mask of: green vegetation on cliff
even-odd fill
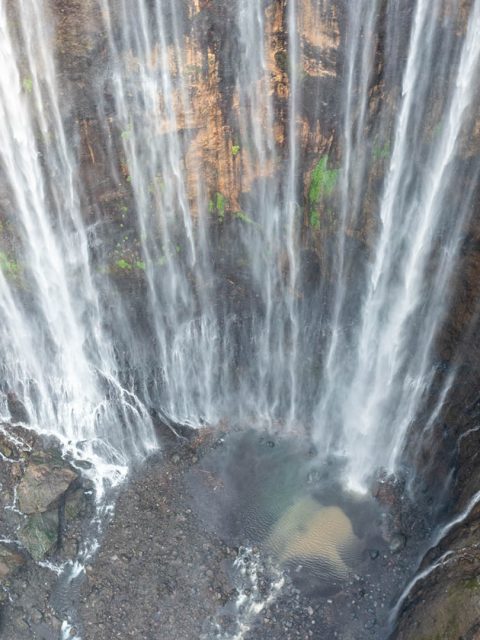
[[[4,252],[0,251],[0,270],[7,275],[12,276],[16,276],[20,274],[21,268],[17,261],[10,259]]]
[[[375,161],[389,159],[391,152],[391,145],[388,141],[381,145],[381,144],[373,147],[373,158]]]
[[[214,198],[209,201],[208,208],[210,213],[216,213],[220,221],[223,221],[225,217],[225,212],[228,205],[228,202],[223,194],[219,192],[217,192],[214,197]]]
[[[256,224],[248,215],[241,211],[237,211],[235,214],[235,218],[244,222],[248,224]]]
[[[22,86],[25,92],[29,94],[32,93],[33,89],[33,82],[31,78],[29,77],[25,77],[22,82]]]
[[[332,195],[338,182],[339,169],[334,169],[328,168],[329,159],[329,155],[323,155],[313,169],[310,180],[310,187],[308,193],[310,225],[317,230],[320,226],[320,213],[317,206],[324,200]]]

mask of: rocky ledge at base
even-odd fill
[[[62,622],[51,603],[60,567],[75,560],[94,510],[92,499],[92,488],[70,461],[63,457],[59,443],[55,439],[42,437],[26,427],[2,423],[0,428],[0,637],[6,640],[59,640]]]
[[[385,628],[388,611],[412,574],[418,555],[411,540],[412,522],[420,523],[422,517],[405,502],[401,486],[381,477],[373,491],[384,517],[383,538],[376,547],[364,548],[361,561],[339,587],[329,593],[298,580],[298,566],[276,568],[261,543],[246,539],[243,545],[225,535],[228,527],[218,525],[218,519],[206,517],[210,510],[198,505],[199,496],[210,496],[211,503],[224,504],[225,477],[220,467],[212,468],[212,460],[225,460],[230,436],[218,429],[161,433],[164,450],[146,461],[120,490],[114,513],[97,552],[74,593],[64,590],[54,568],[74,559],[82,542],[89,534],[89,524],[95,512],[90,488],[72,463],[63,459],[55,442],[44,440],[22,427],[0,426],[0,470],[2,486],[1,537],[10,542],[0,543],[0,580],[3,596],[1,637],[10,640],[60,640],[63,608],[74,607],[75,613],[70,637],[85,640],[238,640],[387,640],[479,640],[479,597],[480,591],[478,546],[480,541],[479,513],[474,509],[467,523],[453,527],[446,538],[426,556],[421,571],[438,562],[438,568],[419,581],[403,601],[395,630]],[[254,440],[267,450],[282,452],[282,442],[258,437]],[[424,529],[425,540],[432,533]]]

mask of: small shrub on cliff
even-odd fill
[[[391,151],[391,146],[389,142],[387,142],[382,145],[375,146],[373,149],[373,157],[375,161],[382,160],[389,158]]]
[[[116,265],[119,269],[124,270],[130,270],[132,269],[132,265],[124,259],[123,258],[118,260],[117,259]]]
[[[29,94],[32,93],[33,89],[33,82],[31,78],[29,77],[25,77],[22,82],[22,86],[25,92]]]
[[[6,274],[13,276],[19,275],[21,269],[19,264],[14,260],[10,259],[5,253],[0,251],[0,269]]]
[[[255,225],[256,223],[247,215],[243,212],[239,211],[235,213],[235,218],[236,218],[248,224],[252,224]]]
[[[328,169],[328,163],[329,157],[325,154],[314,167],[311,176],[311,182],[309,192],[309,200],[312,207],[320,202],[321,198],[331,196],[337,183],[339,170],[337,169]]]
[[[310,208],[310,223],[313,229],[318,229],[320,225],[320,214],[317,208],[321,201],[331,196],[335,189],[338,179],[339,169],[328,169],[328,163],[329,159],[328,155],[324,155],[315,166],[312,172],[308,197]]]
[[[216,213],[220,221],[224,221],[225,213],[227,206],[227,202],[225,198],[221,193],[217,192],[214,197],[214,199],[209,200],[208,207],[209,213]]]

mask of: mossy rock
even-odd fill
[[[19,539],[35,561],[42,560],[46,556],[56,547],[58,539],[59,521],[58,510],[48,512],[29,516],[26,523],[19,532]]]
[[[2,434],[0,436],[0,453],[7,458],[12,459],[14,456],[17,460],[19,456],[18,451],[13,443]]]

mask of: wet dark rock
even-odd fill
[[[58,636],[56,632],[50,627],[46,624],[42,622],[38,623],[34,623],[32,626],[32,630],[35,638],[38,638],[38,640],[57,640]]]
[[[49,568],[77,557],[81,541],[85,539],[85,527],[93,516],[86,490],[89,486],[60,454],[57,440],[43,438],[31,430],[18,425],[0,424],[0,479],[2,490],[0,494],[0,537],[13,541],[7,544],[0,543],[0,636],[7,640],[58,639],[60,635],[61,619],[55,614],[50,601],[57,579],[57,573]],[[17,510],[16,494],[25,510],[34,512],[23,515]],[[44,567],[36,563],[40,560],[48,560]]]
[[[195,438],[198,433],[197,430],[187,425],[172,422],[168,417],[158,410],[152,409],[151,414],[157,434],[163,445],[169,447],[175,447],[182,442],[188,442]]]
[[[222,492],[222,477],[204,463],[211,454],[225,456],[231,443],[223,435],[203,429],[190,441],[174,438],[166,453],[153,457],[122,491],[114,520],[84,584],[77,589],[80,605],[79,634],[91,640],[134,637],[149,638],[155,633],[164,640],[213,639],[212,628],[218,624],[235,632],[235,617],[230,613],[239,592],[251,597],[254,590],[248,585],[240,589],[231,565],[241,551],[233,544],[225,544],[198,515],[193,507],[189,476],[206,485],[212,497]],[[403,482],[386,478],[376,500],[381,503],[388,495],[388,507],[395,510],[385,512],[384,541],[371,540],[365,548],[366,576],[352,574],[341,590],[319,597],[318,590],[302,591],[295,580],[287,574],[281,592],[255,619],[244,640],[286,640],[296,638],[347,638],[343,631],[353,632],[356,640],[385,640],[384,619],[390,603],[384,585],[394,578],[400,586],[405,580],[407,557],[412,557],[411,518],[419,521],[418,514],[406,498]],[[46,557],[56,562],[75,557],[84,535],[79,523],[89,509],[84,489],[76,478],[47,512],[30,514],[22,523],[21,541],[34,558]],[[49,609],[53,601],[56,607],[62,598],[49,599],[52,592],[63,591],[66,611],[71,593],[56,585],[56,576],[27,559],[8,576],[13,603],[5,605],[5,615],[16,640],[31,640],[33,629],[49,629],[57,640],[60,621]],[[24,479],[23,469],[51,464],[54,469],[71,468],[51,446],[31,438],[29,446],[15,445],[25,458],[0,464],[14,486]],[[459,586],[451,601],[451,609],[461,595],[460,611],[464,611],[469,634],[474,627],[469,611],[473,604],[476,583],[465,581],[465,576],[474,577],[467,564],[473,553],[462,556],[458,575],[448,574],[448,581]],[[469,523],[471,537],[466,542],[463,526],[424,562],[434,562],[448,549],[475,544],[480,525]],[[431,619],[419,605],[416,592],[406,600],[399,622],[404,625],[405,616],[414,620]],[[272,582],[267,572],[258,581],[259,593],[267,596]],[[388,548],[397,535],[403,536],[400,552],[388,554]],[[397,636],[403,640],[424,640],[413,632]],[[428,581],[420,596],[422,601],[434,590]],[[257,550],[245,557],[247,571]],[[438,611],[448,609],[449,604],[442,601]],[[271,454],[283,449],[279,440]],[[409,533],[409,545],[404,545],[406,529]],[[443,592],[450,582],[441,582]],[[38,622],[38,610],[45,618]],[[376,562],[368,562],[375,555]]]
[[[8,436],[7,434],[0,433],[0,454],[6,458],[13,460],[13,459],[18,460],[20,456],[19,450]]]
[[[115,637],[160,637],[164,640],[188,640],[201,637],[203,621],[214,614],[218,607],[229,599],[228,578],[222,565],[227,556],[226,550],[218,539],[206,530],[192,510],[190,498],[183,481],[184,474],[191,463],[193,449],[197,458],[202,456],[202,442],[206,435],[203,431],[194,442],[187,443],[177,438],[177,448],[170,451],[168,458],[153,457],[135,476],[119,497],[114,517],[93,566],[89,567],[86,580],[82,587],[82,596],[80,605],[81,635],[93,640],[109,640]]]
[[[283,587],[276,593],[273,585],[279,578],[278,565],[272,564],[261,544],[249,541],[249,549],[225,537],[199,505],[200,493],[202,505],[214,502],[226,489],[225,476],[220,473],[221,463],[229,467],[231,447],[239,443],[237,437],[203,429],[187,442],[177,438],[162,456],[154,456],[139,470],[120,494],[114,516],[98,554],[87,570],[87,578],[82,585],[77,624],[80,635],[92,640],[135,637],[146,638],[158,637],[164,640],[212,640],[218,637],[218,629],[234,637],[238,630],[237,598],[242,594],[248,599],[260,598],[263,608],[248,621],[249,631],[244,634],[245,640],[292,640],[298,638],[354,638],[358,640],[385,640],[388,609],[392,595],[392,580],[400,588],[404,582],[405,568],[412,559],[410,548],[396,555],[389,554],[386,540],[368,544],[364,549],[381,550],[375,563],[371,563],[367,550],[358,569],[361,575],[351,572],[340,587],[326,593],[303,576],[304,570],[298,563],[282,570]],[[266,438],[256,453],[264,463],[264,454],[278,456],[287,444],[279,439],[273,449],[266,446]],[[213,463],[218,456],[218,469]],[[204,488],[197,494],[199,484]]]
[[[27,424],[30,422],[29,416],[24,404],[23,403],[14,392],[7,392],[7,404],[10,414],[12,422],[16,423],[19,422]]]
[[[84,514],[87,505],[86,500],[85,491],[83,487],[79,487],[75,490],[67,493],[65,499],[64,512],[64,516],[67,523],[73,521]]]
[[[427,640],[439,638],[451,640],[467,639],[477,640],[480,629],[478,625],[478,604],[480,596],[480,583],[477,576],[480,559],[478,555],[474,558],[469,552],[456,557],[452,563],[447,562],[418,584],[409,597],[403,608],[392,640]]]

